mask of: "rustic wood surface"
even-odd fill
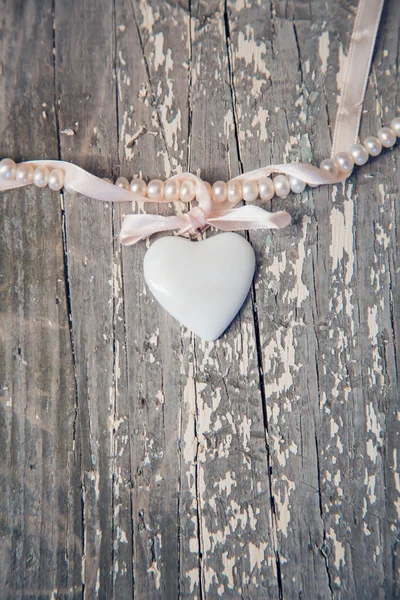
[[[400,147],[396,147],[354,172],[345,185],[325,187],[273,202],[273,209],[288,208],[294,224],[285,231],[249,234],[257,256],[257,272],[251,294],[234,323],[217,343],[203,343],[164,312],[149,293],[143,280],[142,263],[147,244],[121,249],[117,239],[122,217],[130,208],[33,188],[2,194],[0,204],[0,454],[0,597],[6,599],[232,599],[375,600],[400,598],[399,557],[400,478],[398,380],[400,287],[398,245]],[[0,155],[20,159],[55,158],[70,160],[100,176],[163,176],[188,168],[210,182],[274,162],[297,160],[320,162],[328,153],[357,0],[238,0],[234,3],[220,0],[1,0],[0,73]],[[398,114],[400,2],[386,1],[365,102],[361,131],[366,136]]]

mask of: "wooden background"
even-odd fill
[[[117,241],[122,216],[131,206],[105,205],[93,200],[31,188],[1,195],[0,207],[0,417],[0,594],[2,599],[247,599],[400,599],[398,529],[400,512],[398,369],[399,345],[399,147],[357,169],[345,185],[324,187],[272,202],[274,210],[285,208],[293,214],[293,225],[283,231],[250,233],[258,264],[254,287],[238,318],[217,343],[203,343],[177,323],[156,304],[143,282],[142,263],[147,244],[122,249]],[[235,2],[216,0],[0,0],[0,155],[16,159],[59,158],[72,161],[100,176],[165,176],[187,168],[211,182],[274,162],[297,160],[317,162],[329,155],[338,96],[357,0],[239,0]],[[400,9],[398,0],[386,1],[365,102],[361,131],[362,139],[398,114],[399,92],[398,76]]]

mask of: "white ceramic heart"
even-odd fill
[[[200,242],[195,242],[179,237],[165,237],[158,240],[151,245],[145,256],[144,263],[144,273],[145,279],[154,296],[165,309],[182,324],[206,341],[215,340],[223,333],[240,309],[248,293],[255,270],[255,255],[252,247],[243,236],[233,233],[217,235]]]

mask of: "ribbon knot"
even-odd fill
[[[205,231],[209,226],[206,217],[205,212],[198,206],[194,206],[189,212],[184,214],[183,217],[187,220],[187,225],[182,227],[179,233],[181,234],[188,233],[196,233]]]
[[[173,177],[179,181],[190,180],[196,185],[196,197],[199,205],[191,208],[187,213],[178,215],[168,216],[149,214],[135,214],[125,216],[120,233],[120,240],[123,245],[132,245],[145,238],[155,233],[174,230],[178,230],[179,234],[196,233],[205,231],[208,227],[213,226],[224,231],[241,231],[249,229],[265,229],[286,227],[291,221],[290,215],[285,211],[279,211],[275,213],[271,213],[258,206],[250,205],[235,208],[227,202],[223,205],[213,202],[210,191],[204,182],[198,177],[189,173],[184,173]]]

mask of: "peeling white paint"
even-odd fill
[[[327,538],[329,538],[332,543],[333,549],[333,553],[335,568],[339,569],[343,566],[345,566],[345,549],[342,543],[337,539],[337,535],[334,529],[331,527],[327,532]]]
[[[244,60],[246,66],[253,65],[253,73],[262,75],[264,79],[269,79],[271,76],[270,72],[266,66],[267,62],[265,59],[267,52],[266,45],[264,41],[258,42],[255,39],[254,29],[250,25],[246,25],[245,32],[239,30],[237,45],[234,56],[239,59]]]
[[[298,309],[302,305],[303,301],[309,297],[309,292],[306,285],[304,283],[302,277],[303,269],[305,264],[306,252],[306,242],[308,226],[311,224],[311,218],[308,216],[304,216],[302,220],[302,234],[298,244],[298,258],[294,261],[293,266],[294,273],[296,278],[294,286],[289,290],[284,293],[284,300],[291,304],[294,300]]]
[[[332,228],[332,239],[330,247],[330,252],[333,264],[333,272],[337,269],[344,257],[344,253],[346,253],[345,280],[345,284],[348,285],[352,279],[354,266],[354,254],[353,250],[354,242],[353,222],[354,212],[354,204],[353,200],[345,200],[343,204],[344,210],[343,214],[335,205],[332,209],[330,217],[330,221]],[[337,190],[335,186],[332,194],[336,196]]]
[[[325,75],[327,71],[327,67],[329,55],[329,32],[324,30],[319,38],[319,50],[318,50],[321,61],[321,72]]]
[[[288,536],[288,527],[291,519],[290,506],[290,497],[291,493],[295,488],[295,482],[290,481],[286,475],[281,474],[279,480],[279,481],[274,482],[274,497],[276,509],[276,515],[277,531],[286,537]]]

